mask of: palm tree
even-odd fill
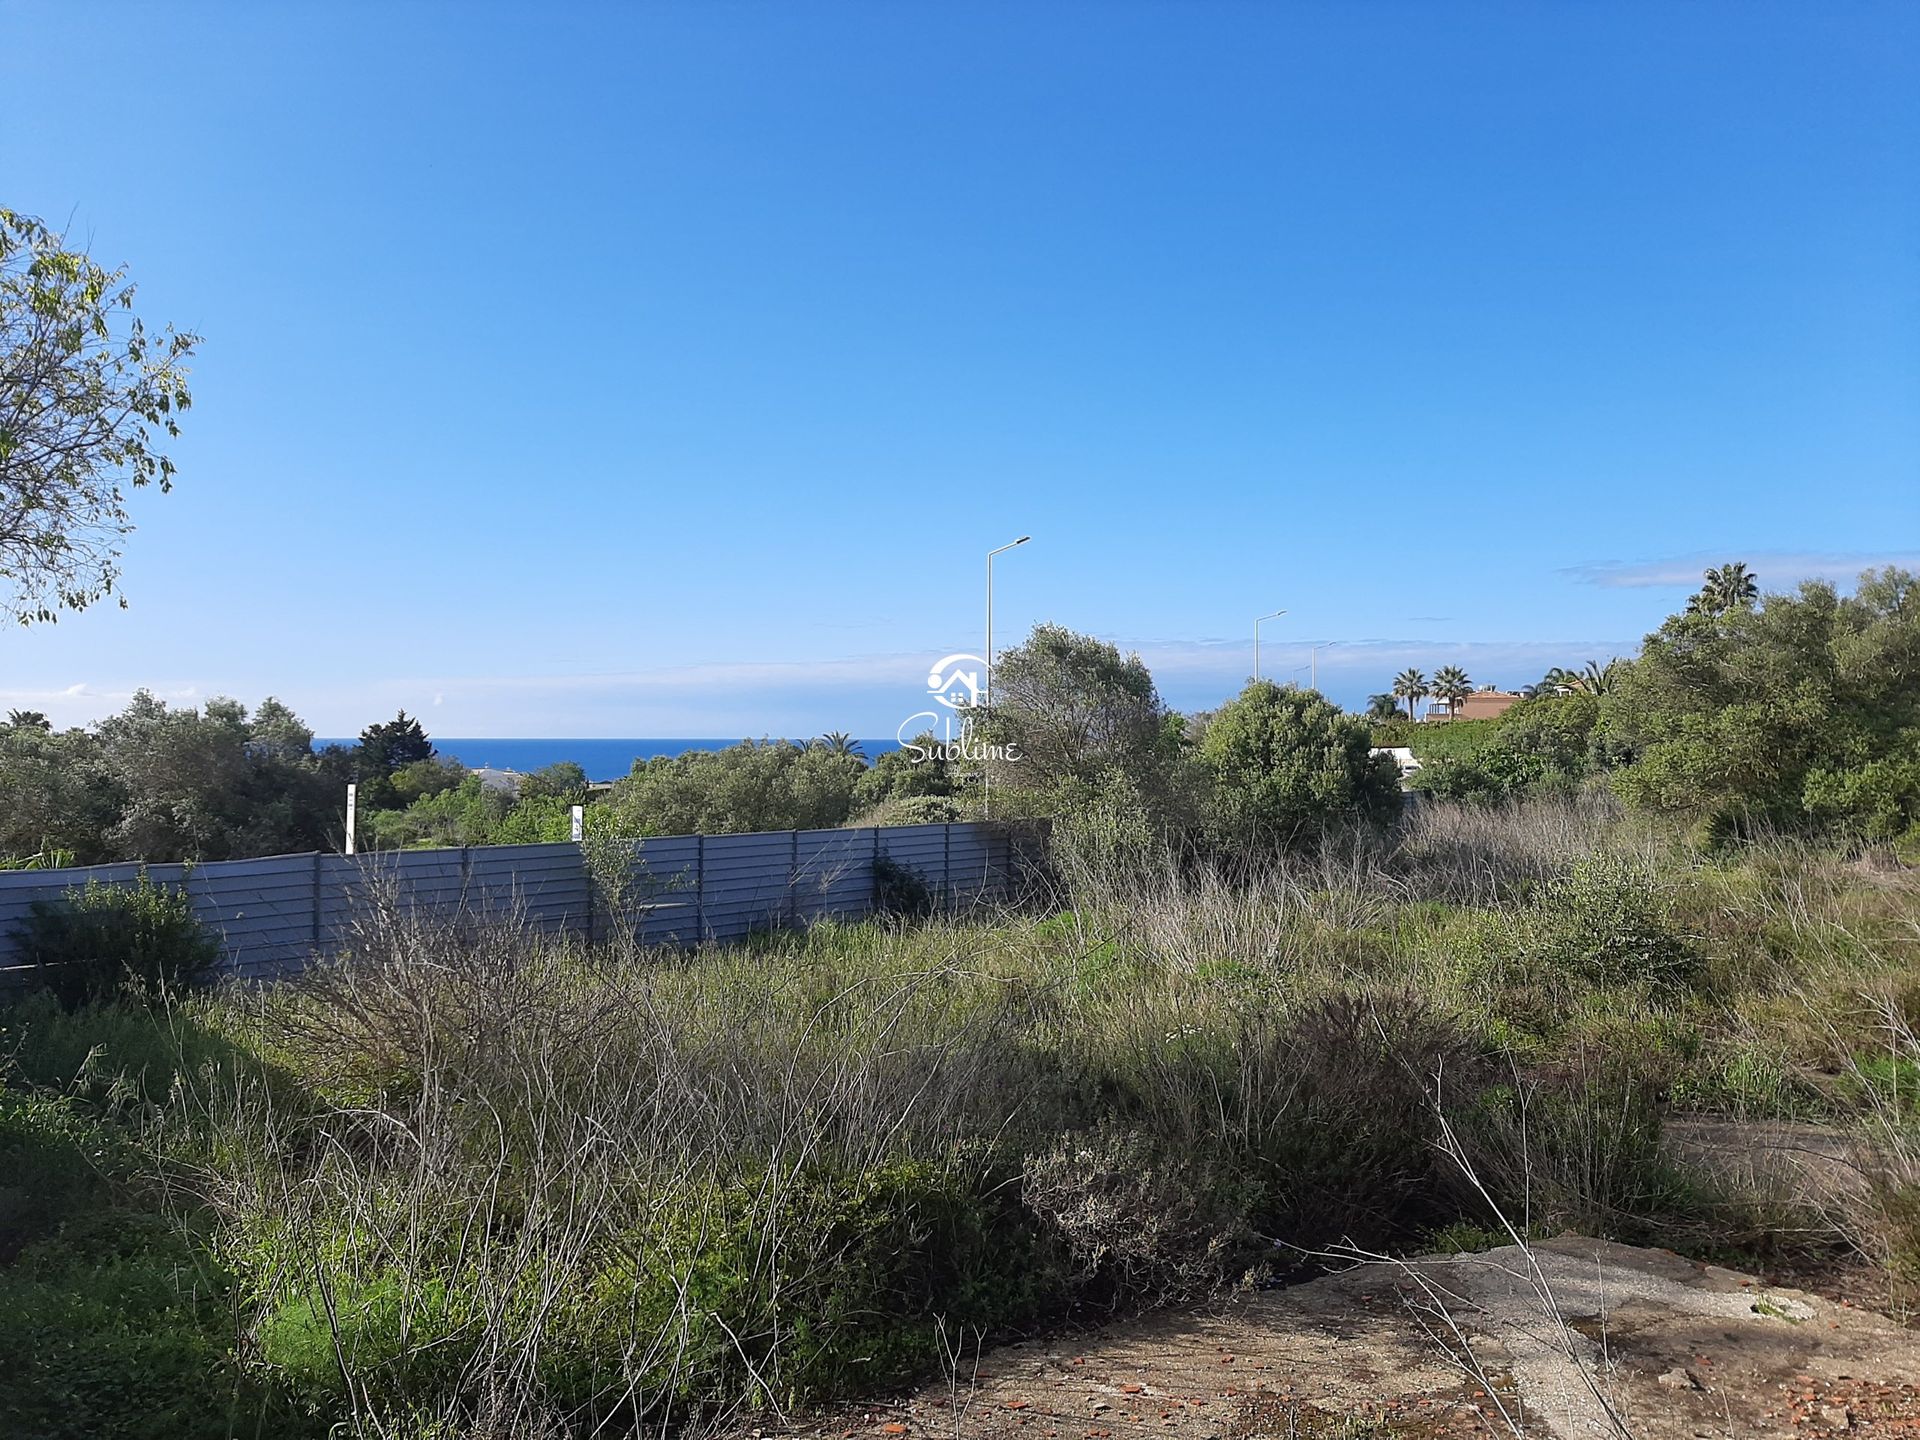
[[[856,741],[846,732],[835,731],[822,735],[816,743],[821,747],[836,755],[865,758],[860,742]]]
[[[1409,720],[1415,719],[1414,705],[1430,693],[1426,678],[1420,670],[1410,667],[1394,678],[1391,694],[1406,702]]]
[[[1744,562],[1735,561],[1704,571],[1702,589],[1688,601],[1688,612],[1718,616],[1734,608],[1751,605],[1758,599],[1757,581]]]
[[[1575,683],[1578,689],[1595,696],[1604,695],[1611,690],[1618,675],[1618,657],[1611,659],[1603,666],[1591,660],[1586,662]]]
[[[1383,693],[1370,696],[1366,712],[1366,718],[1375,722],[1395,719],[1398,714],[1398,703],[1394,693]]]
[[[1432,684],[1433,695],[1447,703],[1449,719],[1457,713],[1458,703],[1473,692],[1472,682],[1461,667],[1450,665],[1437,670]]]
[[[1550,694],[1563,695],[1571,693],[1579,687],[1581,676],[1576,672],[1556,665],[1548,671],[1539,683],[1537,689]]]

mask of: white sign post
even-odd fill
[[[345,837],[344,854],[351,855],[355,854],[357,796],[357,784],[349,783],[346,788]]]
[[[571,809],[571,840],[576,843],[582,842],[584,837],[584,805],[573,805]]]

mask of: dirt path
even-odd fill
[[[1531,1259],[1517,1247],[1397,1265],[1364,1266],[1283,1291],[1247,1294],[1210,1313],[1163,1313],[1056,1344],[1033,1342],[990,1351],[950,1384],[935,1385],[896,1405],[864,1408],[809,1433],[822,1436],[1054,1440],[1133,1440],[1137,1437],[1452,1436],[1519,1433],[1562,1440],[1628,1435],[1650,1439],[1845,1434],[1920,1437],[1920,1336],[1876,1314],[1658,1252],[1567,1236],[1535,1247]]]

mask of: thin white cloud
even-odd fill
[[[118,684],[98,685],[86,681],[57,688],[0,688],[0,710],[15,709],[39,711],[58,727],[87,725],[126,706],[140,689],[146,689],[158,698],[171,704],[195,703],[201,692],[197,685],[174,682],[143,686]]]
[[[1744,561],[1755,574],[1763,591],[1789,590],[1803,580],[1822,579],[1837,584],[1849,584],[1863,571],[1890,565],[1908,569],[1920,568],[1920,551],[1895,552],[1750,552],[1732,555],[1706,552],[1643,562],[1610,562],[1570,567],[1562,572],[1580,581],[1605,588],[1697,588],[1706,569],[1736,558]]]
[[[815,662],[742,661],[599,673],[389,676],[343,684],[271,687],[323,735],[353,734],[369,720],[399,710],[433,710],[435,732],[448,735],[718,735],[801,734],[836,728],[881,735],[926,705],[927,652],[839,656]],[[1384,687],[1398,669],[1459,664],[1479,683],[1515,686],[1530,682],[1550,668],[1634,653],[1638,642],[1621,638],[1573,638],[1555,641],[1440,641],[1409,637],[1368,637],[1321,645],[1317,661],[1320,687],[1351,704]],[[1182,709],[1209,708],[1238,691],[1253,670],[1252,639],[1202,641],[1109,637],[1121,651],[1140,654],[1169,702]],[[136,686],[83,683],[63,690],[0,690],[0,707],[42,710],[59,725],[89,724],[124,707]],[[1261,647],[1261,670],[1269,679],[1305,681],[1314,660],[1308,644],[1269,639]],[[198,680],[148,686],[160,699],[191,705],[207,694],[230,693],[253,704],[267,690]]]

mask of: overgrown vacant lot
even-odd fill
[[[1494,812],[1429,807],[1392,842],[1360,838],[1236,881],[1165,867],[1070,867],[1062,903],[1014,912],[812,931],[699,954],[577,952],[506,929],[459,936],[370,915],[353,959],[273,989],[62,1009],[31,999],[6,1013],[0,1148],[0,1421],[8,1434],[114,1436],[345,1433],[406,1436],[608,1434],[664,1425],[719,1425],[889,1391],[976,1343],[1314,1272],[1345,1242],[1400,1253],[1575,1231],[1747,1262],[1853,1266],[1896,1309],[1920,1272],[1920,882],[1859,857],[1764,844],[1704,857],[1596,807],[1541,805]],[[1791,1120],[1828,1129],[1867,1169],[1863,1185],[1749,1185],[1669,1144],[1675,1114]]]

